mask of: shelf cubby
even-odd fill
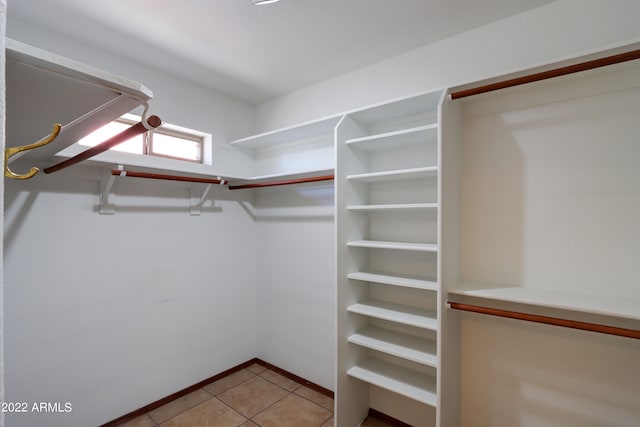
[[[436,381],[434,377],[427,374],[420,373],[410,369],[399,366],[383,361],[371,358],[367,358],[359,362],[348,370],[347,374],[352,377],[368,383],[420,402],[430,406],[436,406],[437,402]]]
[[[435,341],[430,341],[420,337],[400,333],[373,326],[368,326],[350,336],[348,340],[350,343],[395,356],[407,360],[433,367],[437,367],[437,345]]]

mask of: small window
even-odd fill
[[[160,127],[152,131],[135,137],[115,146],[111,150],[137,154],[159,156],[194,162],[203,163],[207,134],[176,126],[163,123]],[[79,145],[94,146],[119,133],[138,122],[141,118],[131,115],[126,115],[102,127],[78,141]]]
[[[80,145],[90,146],[94,146],[99,144],[125,130],[135,123],[134,121],[119,119],[100,128],[78,141]],[[140,154],[144,154],[145,139],[145,135],[143,134],[130,139],[112,148],[112,150]]]
[[[171,132],[161,129],[161,131],[156,131],[152,133],[149,145],[149,154],[159,156],[182,159],[202,163],[203,145],[203,138],[193,135],[173,131]]]

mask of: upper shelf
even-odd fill
[[[50,133],[55,122],[63,125],[60,135],[51,143],[46,146],[16,155],[9,160],[14,161],[22,154],[33,162],[35,166],[46,166],[54,154],[69,146],[96,129],[110,122],[152,98],[152,92],[141,84],[84,64],[65,58],[11,39],[6,39],[6,90],[7,122],[6,137],[7,147],[26,145],[37,141]]]
[[[407,98],[403,98],[353,111],[348,113],[357,122],[365,125],[380,122],[396,120],[402,118],[421,114],[429,112],[435,113],[443,95],[443,91],[436,91],[412,96]]]
[[[333,135],[334,128],[338,123],[342,116],[332,116],[332,117],[321,119],[285,128],[267,132],[232,141],[229,144],[236,147],[257,150],[290,143],[297,141],[306,140],[326,135]]]

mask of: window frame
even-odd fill
[[[115,147],[107,151],[114,153],[125,153],[133,155],[163,158],[187,162],[194,164],[211,165],[212,161],[212,135],[208,133],[199,131],[192,129],[163,122],[161,126],[155,129],[148,131],[141,135],[142,153],[136,153],[118,150]],[[156,133],[195,142],[199,144],[198,159],[193,159],[154,152],[153,147],[153,135]],[[140,122],[142,118],[136,115],[128,113],[112,121],[130,126]],[[89,145],[80,144],[78,140],[79,145],[87,146]]]

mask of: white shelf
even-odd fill
[[[229,142],[230,145],[242,148],[255,149],[262,149],[279,145],[287,144],[295,141],[306,140],[325,135],[333,135],[334,128],[338,123],[342,116],[338,115],[289,127],[263,133]]]
[[[437,330],[436,312],[404,305],[374,300],[367,300],[348,306],[347,311],[367,316],[390,321],[420,328],[432,330]]]
[[[523,304],[530,306],[568,311],[578,313],[589,314],[640,321],[640,300],[612,295],[594,294],[575,291],[549,289],[540,287],[520,286],[493,286],[486,284],[468,283],[462,283],[459,289],[449,290],[450,300],[457,300],[457,296],[472,298],[479,298],[510,303]]]
[[[430,141],[436,142],[437,136],[438,124],[428,125],[379,134],[358,138],[350,139],[345,142],[347,145],[366,150],[377,150],[395,148],[401,145],[421,144]]]
[[[51,53],[7,38],[6,49],[7,108],[11,113],[11,119],[7,123],[7,146],[12,147],[34,143],[50,133],[55,122],[63,125],[60,134],[53,142],[35,150],[26,151],[13,156],[9,161],[14,161],[21,157],[29,159],[33,166],[44,167],[49,166],[54,155],[103,125],[114,120],[152,98],[152,92],[141,84],[122,77]]]
[[[360,211],[365,212],[374,212],[397,211],[414,211],[435,209],[439,208],[437,203],[414,203],[412,204],[390,204],[368,205],[351,205],[347,206],[347,210],[358,212]]]
[[[366,183],[375,182],[395,181],[404,180],[411,180],[431,178],[437,177],[438,167],[436,166],[432,166],[428,167],[414,168],[408,169],[387,171],[370,173],[346,175],[346,179],[351,181],[368,182]]]
[[[351,241],[347,243],[347,246],[354,247],[372,248],[379,249],[385,249],[404,250],[428,252],[438,252],[438,247],[436,244],[424,243],[396,242],[386,241],[361,240],[357,241]]]
[[[360,123],[373,124],[387,121],[418,114],[431,113],[436,114],[439,103],[442,97],[442,91],[424,93],[416,96],[404,97],[370,106],[366,108],[351,111],[346,113]]]
[[[437,402],[436,387],[436,382],[434,377],[378,360],[370,359],[364,359],[346,372],[350,376],[428,405],[432,406],[436,406]]]
[[[414,278],[390,275],[364,272],[354,272],[346,276],[350,279],[383,284],[435,291],[438,287],[438,282]]]
[[[374,327],[368,327],[348,337],[348,341],[354,344],[358,345],[418,363],[433,367],[437,367],[437,346],[435,342],[427,339],[409,335]]]

